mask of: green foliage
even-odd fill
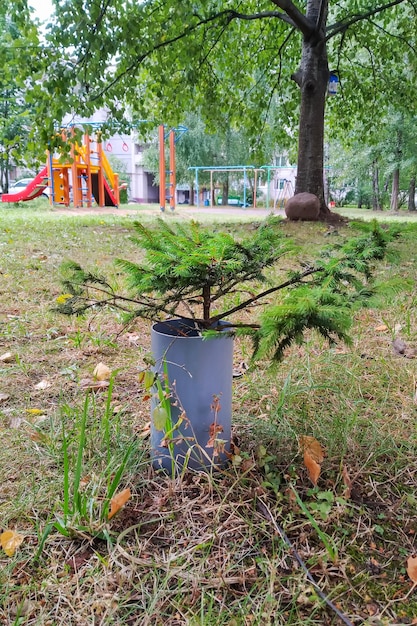
[[[139,454],[136,443],[125,444],[117,450],[112,439],[115,427],[112,421],[117,423],[117,417],[113,415],[111,404],[114,379],[111,379],[103,415],[98,419],[95,413],[91,424],[91,415],[97,409],[87,393],[81,413],[69,406],[63,406],[61,441],[54,441],[53,445],[60,449],[63,475],[63,490],[62,501],[58,502],[52,516],[43,533],[37,555],[42,552],[46,539],[54,529],[66,537],[89,536],[110,541],[110,530],[108,520],[111,500],[120,486],[130,460],[134,453]],[[94,450],[94,457],[90,458],[91,450]],[[87,484],[82,484],[88,475]]]
[[[282,280],[262,290],[260,286],[268,280],[264,269],[275,265],[293,246],[283,235],[275,218],[269,218],[252,236],[239,241],[226,232],[215,232],[202,228],[196,223],[172,226],[160,219],[157,229],[149,229],[136,222],[134,242],[146,253],[142,263],[118,259],[116,264],[125,274],[128,291],[126,295],[116,293],[104,278],[85,272],[77,263],[67,263],[64,268],[67,275],[63,282],[68,294],[62,298],[59,310],[64,313],[80,313],[91,307],[110,306],[125,310],[130,317],[158,318],[162,314],[191,318],[203,329],[210,329],[220,320],[227,318],[238,333],[252,336],[256,358],[268,357],[277,362],[293,342],[303,342],[306,330],[314,329],[331,343],[338,339],[349,341],[352,313],[357,307],[368,303],[373,294],[372,271],[375,262],[384,258],[388,236],[374,224],[371,230],[358,237],[347,240],[344,244],[326,248],[317,259],[295,271],[285,271]],[[259,323],[235,321],[236,314],[268,298],[268,305],[260,316]],[[228,308],[232,294],[238,297],[237,304]]]
[[[184,122],[184,112],[200,110],[209,130],[240,128],[251,138],[251,157],[257,152],[263,136],[273,143],[293,148],[299,112],[299,90],[291,75],[299,69],[301,42],[307,22],[328,49],[329,64],[338,69],[343,87],[337,97],[329,100],[333,129],[344,129],[360,116],[367,120],[369,126],[378,122],[380,99],[374,93],[382,94],[387,102],[400,98],[405,103],[413,85],[414,56],[410,53],[415,38],[412,7],[405,2],[381,12],[368,15],[368,6],[353,0],[314,2],[317,12],[323,10],[324,28],[318,33],[315,17],[307,17],[304,5],[277,2],[246,0],[237,6],[231,1],[206,0],[127,3],[119,0],[101,6],[89,0],[56,3],[57,16],[48,34],[43,82],[33,82],[32,97],[47,114],[59,121],[63,114],[72,110],[89,117],[100,106],[106,106],[114,119],[126,121],[126,110],[129,117],[173,125]],[[49,141],[51,127],[40,124],[40,130]],[[370,105],[376,115],[369,114]]]
[[[19,8],[13,2],[11,7],[7,2],[0,9],[0,61],[2,69],[0,75],[0,187],[4,192],[8,192],[10,168],[14,165],[36,165],[37,159],[33,160],[33,154],[38,157],[39,145],[35,145],[28,141],[30,128],[35,116],[34,108],[25,103],[25,94],[29,77],[36,65],[38,38],[37,26],[32,23],[27,7],[23,2]],[[45,157],[43,148],[41,156]]]

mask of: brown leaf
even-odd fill
[[[407,573],[410,578],[413,582],[417,584],[417,557],[412,557],[410,556],[407,561]]]
[[[151,422],[148,422],[139,433],[139,437],[144,438],[148,438],[146,437],[150,436],[151,428]]]
[[[82,389],[86,391],[98,391],[106,389],[109,385],[109,382],[105,380],[82,379],[79,384]]]
[[[255,468],[255,463],[252,459],[247,458],[243,460],[240,466],[242,471],[243,472],[247,472]]]
[[[216,437],[217,434],[223,432],[223,427],[215,422],[214,421],[211,425],[210,423],[209,432],[209,439],[206,445],[207,448],[213,448],[215,443]]]
[[[386,324],[381,324],[374,328],[374,331],[377,332],[384,332],[388,330],[388,326],[384,325]]]
[[[310,455],[307,451],[304,451],[303,460],[304,458],[304,464],[307,470],[310,479],[314,485],[317,485],[317,482],[320,475],[321,469],[320,465]]]
[[[109,520],[122,508],[131,497],[131,492],[130,488],[127,488],[122,491],[118,493],[111,499],[110,504],[111,504],[110,511],[108,515]]]
[[[8,363],[14,360],[14,358],[11,352],[7,352],[1,355],[0,356],[0,362]]]
[[[298,438],[299,445],[302,452],[307,453],[309,457],[313,459],[316,463],[321,464],[324,459],[324,451],[321,445],[317,439],[311,436],[306,436],[300,435]]]

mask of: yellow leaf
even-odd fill
[[[118,493],[111,499],[110,504],[111,504],[110,511],[108,515],[109,520],[122,508],[131,497],[131,493],[130,488],[127,488],[122,491]]]
[[[321,472],[321,468],[319,464],[311,457],[307,451],[305,450],[303,460],[304,458],[304,464],[307,470],[310,479],[314,485],[316,485]]]
[[[0,534],[0,544],[7,556],[12,557],[17,549],[23,541],[24,537],[14,531],[8,530]]]
[[[302,435],[298,437],[299,446],[302,452],[308,454],[316,463],[321,464],[324,459],[324,451],[321,445],[317,439],[311,436],[302,436]]]
[[[109,367],[102,363],[99,363],[95,368],[93,374],[93,376],[96,380],[101,381],[109,380],[111,376],[111,371]]]
[[[72,294],[62,294],[56,298],[56,302],[59,304],[65,304],[65,302],[69,299],[73,297]]]
[[[44,413],[44,411],[40,409],[34,408],[28,408],[27,410],[26,408],[26,413],[37,416],[39,415],[43,415]]]
[[[407,561],[407,573],[410,578],[413,582],[417,584],[417,557],[409,557]]]

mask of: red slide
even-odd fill
[[[104,179],[104,188],[105,202],[105,206],[113,206],[117,207],[116,201],[112,191],[110,188],[106,179]],[[99,189],[98,174],[94,173],[91,177],[92,181],[92,190],[94,199],[98,204],[99,193]]]
[[[44,190],[48,185],[48,179],[47,166],[40,172],[37,175],[21,192],[14,194],[3,194],[1,198],[2,202],[13,202],[26,201],[31,200],[41,195]]]

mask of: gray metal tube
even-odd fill
[[[230,452],[232,402],[233,339],[229,333],[219,332],[216,338],[204,339],[192,320],[175,319],[153,324],[151,335],[153,356],[156,362],[154,369],[163,387],[165,387],[164,366],[168,373],[171,413],[171,421],[174,426],[183,419],[182,423],[166,437],[164,432],[156,428],[151,414],[151,454],[153,466],[171,471],[173,466],[167,442],[171,441],[176,470],[178,472],[185,466],[195,469],[207,469],[213,465],[223,466],[228,458],[226,452]],[[155,392],[151,404],[151,412],[153,412],[160,402]],[[228,325],[223,323],[225,330]]]

